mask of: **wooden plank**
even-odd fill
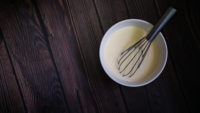
[[[184,97],[183,90],[182,92],[181,86],[178,82],[179,80],[176,74],[176,70],[174,70],[174,68],[172,60],[170,56],[171,56],[171,53],[169,49],[169,54],[168,61],[164,70],[158,79],[157,79],[152,83],[146,86],[149,97],[150,103],[152,110],[152,112],[188,112],[188,108],[186,99]],[[158,20],[159,16],[156,11],[157,11],[156,6],[154,2],[154,0],[146,1],[136,1],[126,0],[127,4],[131,17],[132,18],[137,18],[142,19],[154,24]]]
[[[22,100],[18,86],[13,70],[8,54],[6,48],[3,38],[2,32],[0,30],[0,112],[3,113],[10,113],[17,112],[24,113],[26,108],[24,108],[23,100]]]
[[[75,30],[76,35],[79,46],[81,49],[82,58],[84,62],[86,69],[91,88],[92,88],[96,99],[96,101],[100,110],[100,112],[113,113],[111,112],[122,113],[128,112],[127,111],[124,100],[118,85],[114,82],[106,75],[101,66],[99,59],[99,50],[100,42],[103,36],[103,29],[101,29],[101,25],[95,8],[94,3],[92,0],[68,0],[68,5],[73,22],[73,26]]]
[[[200,43],[199,36],[200,36],[199,32],[200,28],[199,17],[199,4],[195,2],[191,1],[187,1],[181,2],[177,0],[173,1],[163,0],[165,1],[156,0],[156,3],[158,10],[159,15],[161,15],[166,9],[169,5],[171,5],[177,9],[177,13],[176,14],[171,21],[164,29],[168,43],[172,58],[174,62],[174,66],[176,69],[183,90],[189,106],[191,112],[195,112],[199,111],[199,104],[195,104],[200,101],[200,93],[199,84],[200,80],[198,79],[199,77],[200,69],[199,71],[200,55],[196,53],[200,52]]]
[[[52,57],[49,51],[50,51],[46,42],[46,40],[42,31],[41,26],[38,19],[36,14],[35,9],[32,4],[29,0],[23,1],[19,0],[13,1],[9,0],[5,0],[0,2],[0,24],[11,58],[19,83],[25,103],[27,107],[27,112],[39,113],[50,112],[69,112],[63,92],[62,87],[55,68],[52,61]]]
[[[104,0],[98,1],[100,0],[94,0],[95,2],[96,7],[100,18],[102,20],[100,20],[102,24],[104,32],[105,32],[113,25],[117,22],[121,21],[122,20],[127,19],[129,18],[129,14],[128,14],[126,5],[124,1],[125,0],[118,0],[114,1],[110,0]]]
[[[83,112],[87,113],[91,112],[92,113],[99,112],[95,98],[94,94],[93,94],[86,74],[81,56],[76,39],[72,24],[70,18],[68,7],[66,2],[61,0],[56,1],[54,0],[37,0],[37,4],[42,17],[41,19],[44,23],[44,25],[47,30],[46,32],[49,37],[48,39],[50,44],[55,61],[62,83],[66,98],[67,98],[70,111],[77,113]]]

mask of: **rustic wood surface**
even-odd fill
[[[1,0],[0,3],[0,113],[190,113],[188,112],[196,113],[200,112],[199,107],[200,95],[199,80],[200,72],[200,32],[200,17],[199,8],[200,4],[187,0],[182,1],[180,0]],[[111,26],[120,21],[127,19],[142,19],[154,24],[169,6],[176,8],[177,12],[164,28],[162,32],[167,42],[169,55],[165,69],[162,73],[156,80],[149,84],[141,87],[133,88],[122,86],[114,82],[107,76],[102,67],[99,58],[99,51],[100,43],[104,34]]]

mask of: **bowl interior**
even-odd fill
[[[126,86],[135,87],[141,86],[145,85],[149,83],[158,77],[164,68],[166,63],[168,54],[167,47],[165,40],[162,34],[160,32],[157,36],[155,40],[156,40],[159,48],[159,60],[157,65],[153,72],[145,78],[136,82],[130,82],[119,79],[119,78],[112,74],[108,67],[107,67],[104,56],[106,44],[111,35],[116,31],[122,28],[130,26],[135,26],[143,29],[147,31],[149,31],[153,26],[153,25],[145,21],[137,19],[128,19],[130,20],[125,20],[118,23],[114,25],[108,30],[104,36],[100,46],[100,57],[101,63],[105,71],[109,77],[118,83]]]

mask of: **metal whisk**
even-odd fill
[[[122,52],[120,57],[119,57],[117,65],[118,65],[118,69],[121,74],[122,72],[124,77],[125,76],[129,75],[129,77],[133,76],[139,68],[141,65],[147,53],[152,41],[154,40],[157,35],[163,27],[166,24],[176,11],[176,9],[169,7],[166,11],[158,21],[155,25],[144,38],[143,38],[127,49],[123,52]]]

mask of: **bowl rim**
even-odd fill
[[[159,33],[164,43],[164,46],[166,51],[165,60],[163,65],[161,69],[157,75],[147,82],[141,84],[135,85],[130,85],[120,82],[110,75],[110,73],[106,67],[106,64],[104,60],[103,62],[103,57],[102,59],[104,52],[103,54],[104,50],[103,52],[103,46],[102,46],[105,39],[105,37],[108,33],[110,31],[115,27],[120,24],[126,22],[132,21],[136,22],[138,22],[136,21],[141,22],[152,25],[153,26],[152,24],[144,20],[138,19],[128,19],[118,22],[110,27],[106,32],[103,37],[100,44],[99,55],[100,61],[103,68],[106,73],[111,79],[119,84],[124,85],[122,86],[134,87],[138,87],[146,85],[152,82],[153,81],[160,75],[164,68],[165,68],[168,57],[168,49],[165,38],[164,37],[161,32]]]

